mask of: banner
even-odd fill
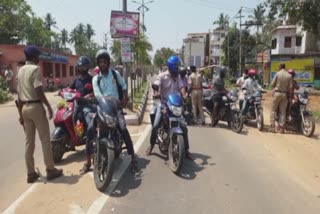
[[[122,62],[132,62],[132,58],[131,45],[131,39],[129,38],[122,38],[120,39],[121,47],[121,54]]]
[[[121,11],[111,11],[110,28],[110,33],[112,38],[130,37],[137,38],[139,34],[139,15],[141,14],[134,12],[127,12],[125,13]]]
[[[303,84],[313,84],[314,82],[314,59],[312,58],[307,58],[305,59],[297,59],[289,60],[283,61],[285,60],[277,61],[272,61],[271,64],[271,79],[273,79],[276,74],[277,71],[279,71],[279,66],[281,63],[285,63],[287,69],[291,68],[295,70],[296,74],[295,79],[298,83]]]

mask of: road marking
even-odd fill
[[[130,163],[130,158],[127,156],[128,157],[124,158],[118,169],[113,176],[113,179],[104,194],[103,192],[100,197],[95,200],[89,208],[87,212],[87,214],[95,214],[100,213],[106,203],[110,197],[110,195],[113,191],[122,177]],[[151,125],[149,124],[146,128],[142,135],[140,136],[138,140],[134,145],[135,152],[137,153],[145,140],[151,129]],[[94,174],[90,173],[91,177],[92,176]]]
[[[71,204],[70,207],[70,213],[73,214],[85,214],[85,212],[80,205],[76,204]]]
[[[30,194],[34,191],[38,184],[39,183],[34,183],[13,203],[2,213],[5,214],[14,214],[16,209],[23,200]]]

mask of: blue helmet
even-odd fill
[[[37,47],[33,45],[28,45],[30,46],[26,46],[24,50],[25,56],[28,57],[36,57],[40,55],[41,53],[41,52]]]
[[[180,66],[182,66],[182,65],[181,61],[179,57],[175,55],[171,55],[167,61],[167,65],[169,69],[174,75],[178,75],[180,70]]]

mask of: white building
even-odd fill
[[[222,45],[225,39],[227,32],[228,31],[222,28],[217,28],[211,32],[210,35],[210,55],[209,53],[210,63],[212,65],[219,65],[221,64],[221,60],[223,56]]]
[[[187,38],[183,40],[184,42],[184,62],[186,66],[189,66],[194,65],[197,67],[202,67],[205,65],[206,59],[206,41],[208,33],[187,33]]]

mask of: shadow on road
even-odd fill
[[[147,166],[150,162],[151,161],[140,157],[138,159],[138,169],[139,171],[137,173],[133,174],[130,172],[130,165],[121,179],[114,191],[111,193],[111,197],[123,197],[127,195],[130,191],[131,190],[138,188],[141,185],[143,177],[143,173]]]
[[[84,162],[86,158],[84,152],[84,150],[79,150],[75,152],[68,152],[64,154],[62,159],[61,162],[60,162],[55,165],[60,166],[61,166],[76,162]]]
[[[192,153],[195,159],[194,161],[186,160],[185,160],[181,173],[179,177],[180,177],[187,180],[192,180],[196,178],[197,174],[198,173],[206,168],[206,166],[213,166],[217,164],[215,163],[209,163],[208,160],[212,158],[211,157],[203,154],[196,153]],[[199,161],[200,159],[200,163]]]

